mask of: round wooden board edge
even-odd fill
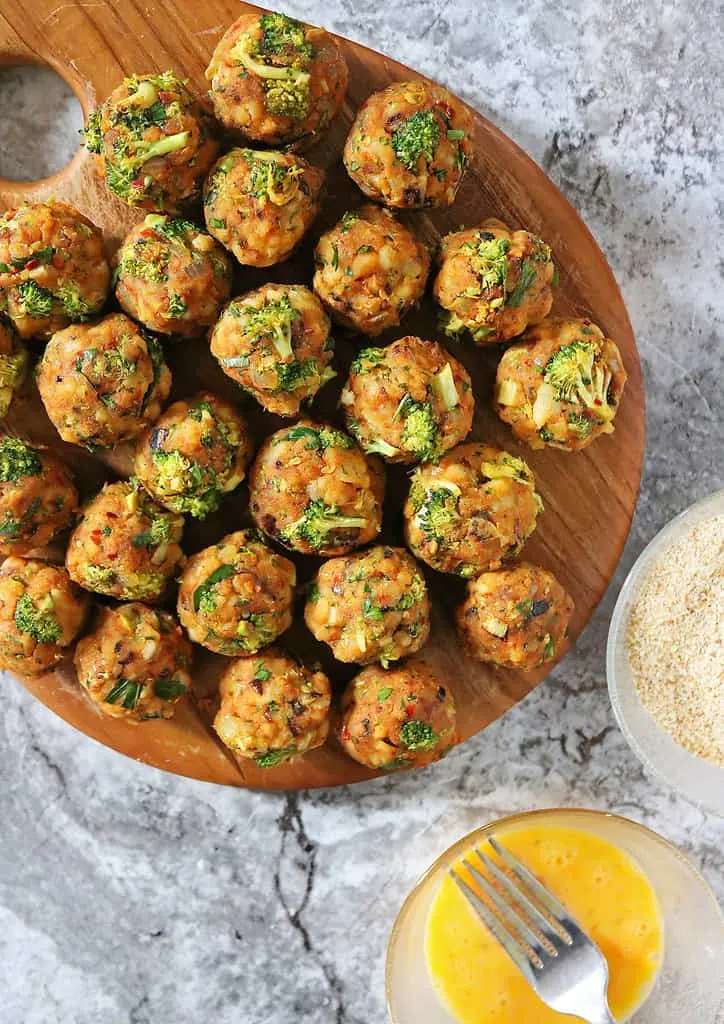
[[[165,763],[162,757],[146,758],[120,749],[121,733],[117,726],[134,729],[140,727],[109,718],[108,722],[117,730],[115,742],[112,728],[101,740],[73,722],[72,705],[58,699],[52,705],[38,695],[37,680],[16,677],[24,687],[67,724],[118,753],[166,772],[201,781],[262,791],[295,791],[303,789],[329,788],[384,777],[386,773],[368,770],[345,756],[340,750],[328,746],[306,755],[299,765],[306,780],[299,784],[275,782],[276,773],[283,770],[288,778],[291,764],[265,771],[259,780],[259,770],[253,769],[254,780],[246,778],[243,767],[223,746],[190,703],[176,722],[176,728],[190,716],[218,752],[214,776],[193,771],[184,771],[182,766]],[[558,200],[585,233],[600,255],[610,279],[609,285],[617,293],[636,366],[632,366],[629,356],[626,367],[641,380],[641,402],[639,410],[640,441],[635,452],[636,484],[630,507],[626,508],[626,528],[619,543],[614,566],[618,565],[630,531],[640,492],[645,446],[645,396],[640,361],[634,333],[620,289],[606,257],[580,214],[540,166],[511,138],[486,117],[465,101],[459,100],[471,111],[478,131],[482,130],[495,138],[497,144],[514,150],[518,159],[528,166],[533,177],[557,193]],[[80,149],[65,167],[50,177],[27,184],[0,179],[0,192],[7,190],[36,199],[52,193],[60,180],[78,172],[88,155]],[[14,51],[0,54],[0,66],[19,59],[48,64],[62,76],[74,90],[86,113],[90,92],[86,83],[61,61],[42,56],[25,47],[16,47]],[[343,47],[358,56],[380,62],[392,81],[411,75],[424,81],[434,81],[389,56],[336,34]],[[613,574],[595,597],[563,657],[553,664],[531,675],[531,686],[526,695],[511,704],[478,730],[485,728],[535,689],[551,671],[565,660],[600,603],[613,578]],[[326,777],[325,762],[329,758],[334,762],[344,757],[345,778],[331,781]],[[237,9],[237,15],[247,10],[264,10],[242,2]],[[460,738],[461,743],[477,733],[473,732]],[[477,176],[474,166],[468,173]],[[86,700],[79,690],[78,699]],[[166,727],[171,723],[154,723]]]

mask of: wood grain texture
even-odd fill
[[[473,226],[491,215],[540,235],[550,244],[561,273],[554,313],[591,316],[619,345],[630,377],[613,434],[599,439],[583,453],[524,451],[490,409],[498,347],[485,351],[466,344],[454,348],[473,378],[478,403],[473,436],[523,455],[533,469],[546,509],[524,556],[553,570],[577,602],[571,635],[577,637],[602,596],[618,562],[630,526],[639,487],[644,446],[644,398],[640,366],[630,322],[609,265],[579,216],[535,163],[489,121],[474,112],[476,154],[452,209],[404,216],[427,241],[461,225]],[[162,7],[130,0],[66,2],[4,0],[0,21],[0,62],[43,62],[55,68],[76,90],[86,113],[127,74],[176,69],[201,93],[205,88],[204,71],[213,48],[228,24],[248,6],[227,0],[167,0]],[[106,745],[159,768],[217,783],[273,789],[291,789],[349,783],[373,777],[330,743],[297,762],[266,771],[235,758],[219,744],[210,727],[216,704],[216,680],[226,660],[197,649],[195,696],[170,722],[127,723],[101,717],[79,691],[71,665],[23,685],[67,722]],[[237,268],[237,293],[271,280],[309,284],[312,272],[311,252],[318,235],[361,198],[341,166],[340,154],[353,114],[369,93],[395,80],[423,77],[390,59],[345,40],[340,41],[350,68],[350,86],[342,113],[308,158],[328,170],[327,194],[321,215],[298,253],[285,264],[262,271]],[[477,732],[527,695],[549,670],[526,674],[475,664],[463,656],[454,632],[453,613],[465,589],[460,581],[426,571],[434,606],[432,638],[423,654],[456,695],[461,740]],[[74,203],[104,229],[111,251],[131,224],[142,218],[119,202],[96,177],[90,156],[80,150],[66,168],[50,178],[29,184],[0,181],[0,203],[5,207],[54,195]],[[120,448],[98,462],[79,449],[60,443],[42,408],[33,383],[29,381],[5,428],[51,445],[73,465],[85,494],[91,494],[105,476],[130,472],[129,450]],[[211,359],[205,340],[165,345],[174,377],[172,400],[204,386],[240,403],[240,393]],[[187,525],[184,548],[190,554],[228,531],[249,524],[244,486],[204,523]],[[332,662],[327,649],[312,638],[298,618],[284,642],[301,657],[320,660],[339,690],[355,669]],[[315,417],[335,419],[338,393],[359,340],[337,329],[337,383],[327,387],[313,407]],[[383,539],[401,543],[401,509],[407,481],[404,469],[390,468]],[[407,332],[440,340],[429,295],[418,311],[380,340],[383,344]],[[257,443],[282,423],[245,399],[242,404]],[[301,581],[309,578],[319,560],[297,558]]]

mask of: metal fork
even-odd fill
[[[487,840],[508,871],[504,871],[476,846],[473,852],[498,886],[494,885],[467,857],[463,863],[497,912],[452,868],[449,873],[478,915],[545,1004],[561,1013],[578,1016],[590,1024],[616,1024],[607,1003],[608,965],[600,950],[552,893],[541,884],[528,869],[492,836]]]

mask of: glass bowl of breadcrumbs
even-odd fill
[[[607,676],[611,700],[618,723],[633,750],[649,771],[695,804],[724,817],[724,489],[692,505],[663,528],[640,555],[624,583],[612,617],[607,648]]]

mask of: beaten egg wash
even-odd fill
[[[571,827],[536,825],[498,833],[498,837],[561,901],[604,953],[609,966],[608,1000],[613,1016],[620,1021],[625,1021],[649,993],[660,965],[663,939],[661,918],[654,891],[639,867],[621,850],[594,834]],[[427,927],[426,948],[428,967],[440,1000],[460,1024],[561,1024],[579,1019],[551,1010],[542,1002],[475,913],[451,878],[446,874],[431,909]],[[499,862],[491,848],[484,851]]]

